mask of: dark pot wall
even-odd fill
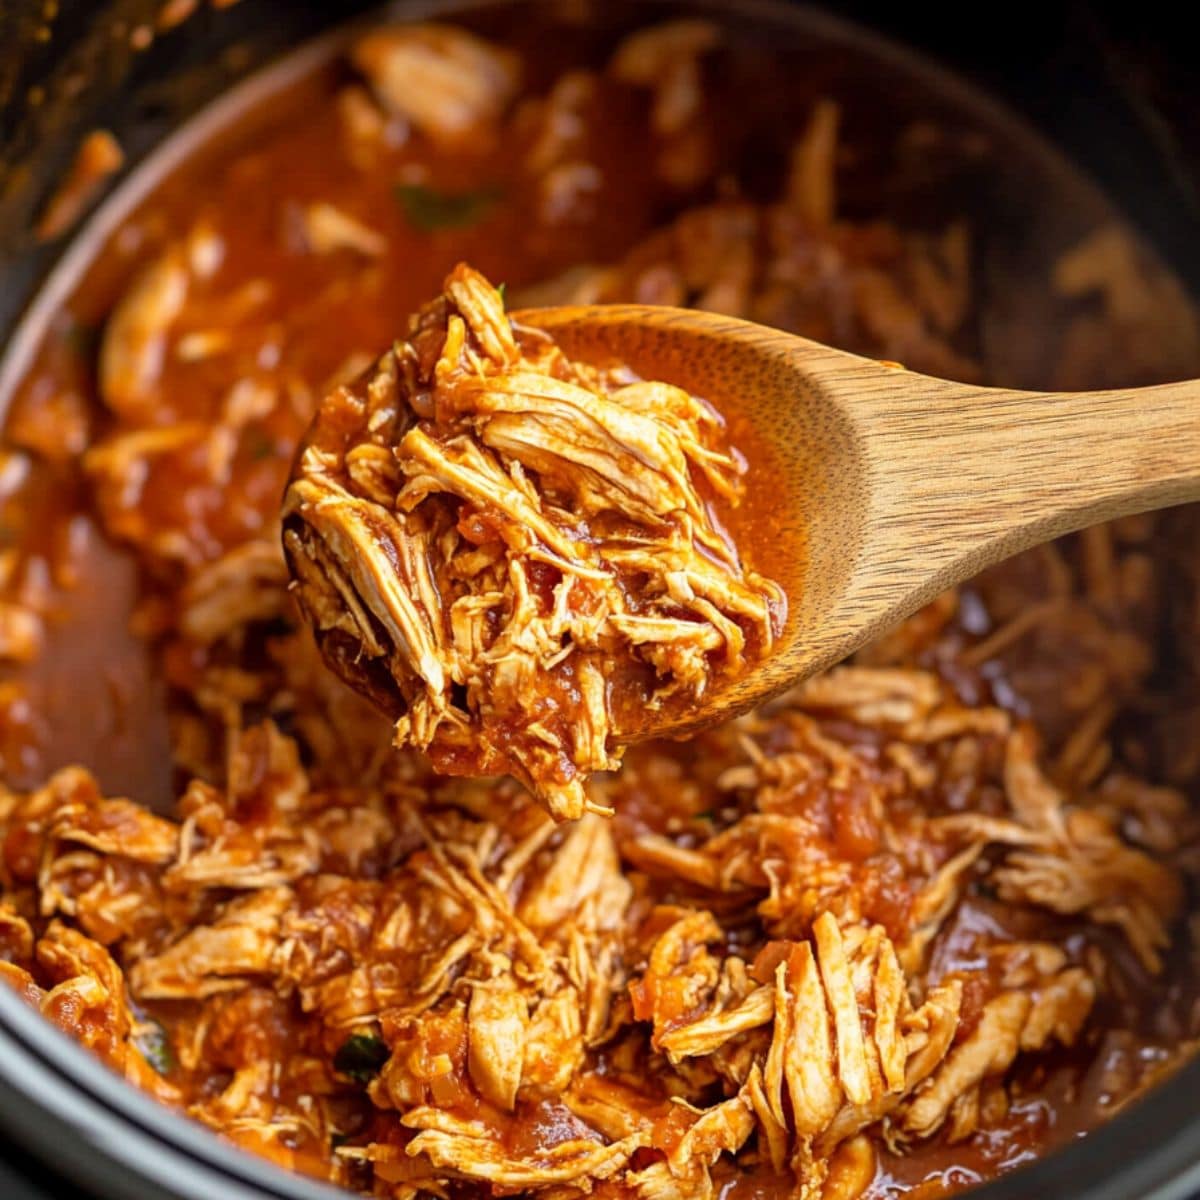
[[[1121,0],[1048,0],[1043,4],[1005,5],[987,11],[978,6],[903,6],[872,0],[850,0],[830,7],[913,44],[965,72],[987,90],[1007,100],[1100,181],[1195,291],[1200,293],[1200,83],[1194,48],[1194,16],[1188,5]]]

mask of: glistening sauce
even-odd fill
[[[1147,784],[1174,776],[1130,714],[1150,696],[1158,594],[1189,534],[1167,522],[1120,526],[1023,559],[916,616],[845,674],[821,681],[764,716],[679,745],[639,747],[619,777],[597,784],[618,815],[557,830],[510,784],[447,784],[415,758],[388,755],[389,728],[324,672],[289,607],[275,523],[292,452],[331,376],[360,371],[459,258],[507,284],[514,307],[590,290],[598,298],[709,305],[946,374],[975,372],[967,246],[954,227],[912,232],[835,202],[836,112],[765,84],[780,67],[726,55],[692,29],[645,84],[617,80],[607,46],[529,26],[517,37],[527,75],[499,130],[450,145],[385,126],[349,65],[320,68],[187,160],[98,251],[18,389],[7,432],[23,482],[5,507],[11,617],[1,740],[7,781],[26,789],[69,760],[97,770],[101,788],[76,775],[3,803],[4,975],[45,1012],[142,1086],[272,1160],[381,1194],[434,1170],[431,1151],[408,1155],[414,1136],[474,1126],[490,1160],[454,1144],[447,1190],[471,1195],[489,1162],[515,1163],[535,1188],[555,1155],[640,1141],[593,1194],[625,1197],[674,1150],[691,1187],[744,1198],[795,1194],[794,1165],[829,1129],[815,1114],[800,1133],[793,1090],[745,1132],[746,1106],[721,1110],[743,1137],[702,1180],[694,1118],[736,1098],[754,1068],[767,1076],[804,984],[835,994],[811,974],[813,944],[832,982],[843,959],[867,978],[896,946],[905,954],[904,993],[887,992],[913,1033],[947,1028],[930,996],[958,1006],[939,1070],[1002,1010],[1024,1013],[1021,1037],[927,1120],[900,1079],[887,1148],[878,1122],[814,1157],[847,1194],[941,1196],[1008,1169],[1091,1127],[1185,1057],[1196,1034],[1183,907],[1193,815],[1180,794]],[[725,1003],[757,1003],[775,985],[785,1006],[713,1050],[669,1060],[665,1047]],[[160,268],[132,335],[128,378],[98,379],[115,318],[141,271]],[[751,458],[750,545],[771,571],[771,467],[736,429]],[[486,984],[504,997],[530,1048],[513,1080],[511,1055],[489,1053]],[[880,1040],[866,983],[844,1033]],[[118,795],[163,808],[166,774],[181,823],[153,820]],[[1067,882],[1099,881],[1062,912],[1062,863]],[[779,1126],[785,1153],[773,1163],[765,1131]],[[853,1116],[834,1074],[835,1115]],[[591,74],[562,82],[566,67],[587,60]],[[549,291],[531,286],[592,263]],[[811,1039],[814,1066],[839,1066]],[[98,523],[112,541],[88,551]]]

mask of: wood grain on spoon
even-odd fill
[[[730,423],[732,441],[761,447],[748,481],[756,569],[782,583],[790,600],[784,633],[764,660],[711,693],[702,703],[629,735],[683,734],[753,707],[789,685],[836,663],[944,590],[1024,548],[1108,519],[1200,499],[1200,381],[1085,393],[1045,393],[978,387],[931,378],[740,320],[687,310],[640,306],[601,306],[530,310],[513,314],[514,321],[551,332],[567,355],[589,361],[620,360],[646,378],[664,379],[711,401]]]

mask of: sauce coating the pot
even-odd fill
[[[1170,676],[1157,656],[1162,637],[1196,645],[1197,517],[1190,510],[1120,523],[1022,557],[928,607],[851,663],[688,745],[641,745],[586,793],[595,811],[559,826],[513,780],[442,779],[415,753],[391,753],[389,724],[326,670],[292,603],[280,543],[280,500],[295,450],[322,394],[358,376],[459,259],[477,263],[517,305],[603,299],[704,305],[954,377],[979,376],[968,224],[919,229],[841,211],[836,166],[856,148],[839,137],[836,98],[817,102],[794,138],[770,145],[736,118],[746,67],[708,20],[654,26],[589,56],[527,28],[506,47],[442,25],[379,29],[183,165],[101,249],[14,397],[3,448],[0,722],[0,974],[34,1005],[137,1084],[249,1150],[371,1196],[490,1194],[725,1197],[944,1196],[1004,1172],[1097,1125],[1191,1055],[1197,1033],[1187,904],[1195,868],[1196,666],[1178,653]],[[1143,280],[1120,230],[1107,230],[1057,267],[1057,287],[1081,302],[1059,369],[1079,388],[1110,347],[1141,338],[1132,372],[1152,370]],[[770,510],[769,480],[755,463],[748,511]]]

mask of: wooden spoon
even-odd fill
[[[973,386],[931,378],[744,321],[694,311],[642,306],[596,306],[530,310],[513,314],[514,321],[551,332],[568,355],[588,361],[620,360],[646,378],[667,380],[711,401],[729,420],[731,441],[749,452],[747,522],[753,567],[781,583],[790,601],[784,631],[764,660],[712,692],[697,711],[656,714],[654,727],[622,731],[622,736],[681,735],[752,708],[790,685],[831,666],[950,587],[1022,549],[1098,522],[1200,498],[1200,381],[1084,393],[1042,393]]]

